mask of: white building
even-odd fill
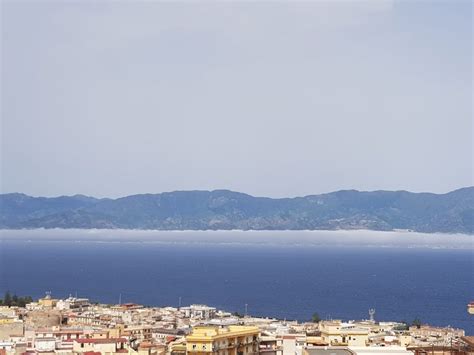
[[[37,352],[54,352],[54,351],[56,347],[56,338],[54,337],[39,337],[41,338],[36,338],[34,343],[34,347]]]
[[[216,312],[217,312],[216,308],[207,306],[205,305],[194,304],[187,307],[182,307],[180,310],[184,312],[184,317],[188,318],[209,319],[213,318],[216,316]]]
[[[85,311],[89,309],[90,305],[89,299],[85,298],[78,298],[70,296],[69,297],[69,298],[63,300],[59,300],[56,305],[56,308],[60,310],[82,311]]]

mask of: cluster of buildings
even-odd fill
[[[172,355],[329,355],[350,354],[354,355],[377,354],[401,355],[406,354],[474,354],[474,337],[466,337],[463,330],[450,328],[438,328],[424,325],[407,329],[403,324],[392,322],[376,322],[372,319],[368,320],[344,322],[340,320],[331,320],[302,323],[275,319],[233,315],[204,305],[192,305],[188,307],[146,307],[131,303],[114,305],[92,304],[85,298],[70,297],[65,299],[56,299],[47,294],[44,298],[21,307],[0,307],[0,355],[41,354],[70,355],[74,354],[95,355],[103,354]]]

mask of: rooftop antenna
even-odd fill
[[[370,321],[373,323],[375,323],[374,317],[375,313],[375,309],[374,308],[370,308],[372,309],[369,309],[369,313]]]

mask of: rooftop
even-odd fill
[[[200,339],[205,338],[215,338],[232,336],[236,336],[250,334],[259,334],[259,328],[254,326],[232,326],[232,325],[224,328],[212,326],[197,326],[193,328],[193,332],[187,336],[187,339],[192,340]]]
[[[126,343],[128,339],[122,338],[84,338],[80,339],[74,339],[75,342],[82,344],[87,344],[85,343],[92,344],[103,344],[122,343]]]

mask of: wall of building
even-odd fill
[[[1,323],[0,326],[0,341],[4,341],[9,339],[11,335],[12,336],[23,336],[24,334],[24,326],[23,322],[19,321],[11,321],[9,322]]]
[[[25,318],[26,325],[37,328],[51,327],[53,326],[60,325],[62,317],[59,311],[30,311]]]

